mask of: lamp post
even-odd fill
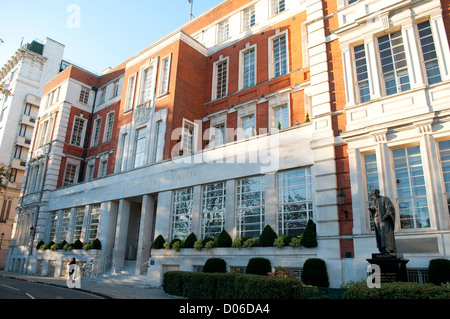
[[[343,206],[345,202],[346,197],[345,193],[344,193],[342,188],[340,188],[339,193],[337,195],[337,204],[339,208],[340,206],[340,211],[343,211],[346,219],[348,218],[348,211],[344,210],[343,207]]]
[[[3,231],[0,235],[0,249],[1,251],[2,242],[5,235],[5,234]]]

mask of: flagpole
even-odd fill
[[[191,4],[190,15],[190,19],[188,20],[192,20],[193,14],[192,16],[193,8],[193,0],[189,0],[190,4]]]

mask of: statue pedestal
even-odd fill
[[[407,281],[406,264],[410,261],[402,258],[404,257],[400,254],[392,253],[376,253],[372,254],[372,258],[367,260],[370,264],[374,264],[379,266],[381,271],[381,283],[385,283],[397,281]]]

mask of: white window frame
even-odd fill
[[[158,120],[157,122],[156,120],[155,131],[155,145],[153,158],[154,162],[158,162],[162,160],[164,155],[165,137],[165,125],[163,121],[164,120]]]
[[[136,90],[137,72],[129,76],[128,81],[126,98],[125,103],[124,112],[127,112],[132,110],[134,106],[135,96]]]
[[[184,240],[189,235],[192,230],[193,201],[194,191],[195,190],[191,187],[185,188],[172,191],[172,204],[171,221],[171,225],[170,238],[173,239],[178,238]],[[177,227],[177,217],[185,218],[188,228],[185,232],[181,232]],[[184,212],[179,214],[179,208],[187,210]],[[186,200],[177,200],[182,197]],[[185,192],[184,194],[181,192]]]
[[[242,26],[241,31],[246,31],[252,28],[256,25],[256,8],[255,4],[253,4],[248,7],[242,10],[242,19],[241,17],[242,22]],[[253,20],[253,25],[252,23]]]
[[[136,128],[134,142],[133,140],[134,145],[133,158],[133,167],[136,168],[145,166],[146,162],[145,160],[146,156],[145,156],[147,148],[146,145],[148,141],[148,127],[146,126],[141,126],[143,127]],[[143,151],[138,153],[137,152],[137,147],[139,142],[143,142]],[[143,156],[142,162],[136,163],[137,158],[136,158],[138,154],[142,154]],[[142,131],[144,131],[145,135],[143,137],[139,138],[138,139],[139,135],[138,133]]]
[[[275,36],[274,34],[273,36],[268,38],[269,43],[268,48],[268,54],[269,60],[268,58],[269,67],[268,65],[269,75],[269,79],[274,79],[272,78],[283,76],[289,73],[290,72],[289,65],[289,39],[287,30],[280,32],[280,30],[276,28],[275,32]],[[276,76],[275,73],[275,66],[274,41],[276,40],[283,37],[284,36],[285,37],[286,47],[286,72]]]
[[[99,145],[100,139],[101,125],[102,123],[102,119],[99,115],[94,121],[93,131],[92,134],[91,147],[94,147]]]
[[[171,63],[172,53],[171,53],[161,59],[159,74],[159,76],[158,97],[161,97],[169,93],[169,87],[171,68]],[[167,69],[165,66],[167,62]]]
[[[228,18],[227,19],[220,21],[222,22],[217,23],[217,42],[215,43],[219,44],[229,39],[230,37],[230,22]]]
[[[89,218],[89,223],[87,227],[88,231],[89,232],[85,235],[87,236],[87,240],[90,242],[98,238],[99,224],[101,213],[101,204],[95,204],[90,207]]]
[[[75,115],[72,126],[72,131],[70,140],[70,144],[79,147],[83,147],[86,130],[86,126],[87,120],[81,117]],[[79,121],[83,122],[83,127],[81,132],[79,144],[78,145],[76,139],[74,143],[74,141],[75,125],[77,120],[81,120]]]
[[[259,236],[265,226],[265,175],[257,176],[243,178],[236,181],[236,228],[237,236],[241,238],[247,236]],[[259,217],[259,223],[253,222],[249,224],[259,224],[259,230],[248,231],[243,234],[243,225],[248,224],[243,222],[243,214],[246,209],[250,209],[259,210],[259,213],[250,215],[253,216]],[[242,181],[248,179],[259,179],[258,183],[259,185],[259,190],[255,191],[243,192],[243,187],[246,185],[242,185]],[[259,191],[259,205],[249,206],[245,206],[245,201],[242,195],[245,194],[255,193]],[[248,214],[244,217],[250,217]]]
[[[183,151],[183,155],[190,155],[197,151],[198,149],[198,125],[195,123],[184,118],[183,121],[182,133],[181,144],[181,148]],[[191,150],[185,147],[186,146],[185,142],[188,135],[187,136],[186,131],[185,129],[186,125],[189,125],[193,127],[192,142],[192,148]]]
[[[218,60],[213,64],[213,69],[212,94],[212,98],[213,100],[225,97],[228,95],[228,91],[229,69],[229,57],[224,57],[220,55]],[[218,93],[218,85],[219,81],[218,80],[219,74],[218,69],[220,64],[223,64],[221,63],[226,63],[226,73],[225,88],[225,92],[223,93],[219,96]],[[221,85],[221,91],[224,89]]]
[[[279,172],[277,175],[278,197],[278,225],[279,235],[283,234],[287,235],[292,234],[299,236],[306,228],[308,220],[314,218],[314,209],[312,183],[311,167],[307,167]],[[293,228],[287,228],[285,220],[286,217],[296,217],[293,221],[297,223],[297,227]],[[299,195],[299,198],[289,198],[289,200],[285,200],[285,196],[290,196],[293,188],[295,195]],[[301,174],[304,173],[303,176],[289,176],[288,174],[297,172]],[[301,190],[304,188],[305,192],[301,194],[294,190],[297,188]],[[303,217],[301,213],[306,214]],[[284,209],[291,206],[292,208]],[[297,208],[297,210],[291,210]]]
[[[276,109],[281,109],[285,107],[286,107],[287,113],[287,117],[286,115],[287,121],[287,126],[284,126],[280,121],[281,127],[280,129],[284,129],[290,127],[291,125],[291,116],[290,107],[289,103],[285,103],[271,108],[272,115],[271,117],[272,121],[271,122],[271,126],[273,131],[277,131],[279,129],[278,127],[278,123],[276,120],[275,115]],[[282,119],[284,118],[283,116]]]
[[[106,99],[106,94],[107,88],[106,86],[100,89],[100,95],[98,105],[101,105],[105,103]]]
[[[226,216],[226,182],[217,182],[219,183],[208,184],[202,186],[202,198],[201,221],[201,238],[212,237],[218,237],[225,226]],[[218,227],[217,225],[211,226],[211,222],[220,222],[220,229],[216,232],[210,232],[206,230],[209,228],[214,227]],[[211,200],[214,206],[211,209],[208,200]]]
[[[112,85],[112,95],[111,99],[117,97],[119,94],[120,85],[120,81],[118,80],[116,81],[114,81]]]
[[[67,158],[67,160],[64,173],[63,186],[64,187],[68,186],[75,185],[78,183],[78,178],[80,162],[76,163],[73,161],[69,160],[69,158]],[[69,165],[75,167],[74,175],[73,178],[73,182],[67,181],[67,174],[69,173],[68,169]]]
[[[90,89],[89,88],[85,86],[81,86],[80,94],[79,97],[78,101],[84,104],[88,104],[89,102],[90,93]]]
[[[286,5],[286,0],[270,0],[270,17],[273,17],[287,10]]]
[[[240,50],[239,57],[239,76],[238,85],[240,90],[249,88],[256,85],[257,83],[257,46],[256,44],[250,45],[250,43],[246,43],[246,47],[244,49]],[[245,83],[245,54],[249,52],[254,50],[254,82],[253,84],[246,87],[244,87]]]
[[[111,111],[107,114],[106,119],[104,131],[103,140],[104,143],[108,142],[112,140],[112,135],[114,131],[114,125],[115,115],[115,111]]]

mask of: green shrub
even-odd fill
[[[442,283],[450,282],[450,260],[444,259],[432,259],[434,260],[430,260],[429,265],[428,274],[429,278],[429,282],[435,284],[435,285],[439,285]]]
[[[380,288],[370,288],[365,285],[356,285],[348,289],[344,296],[345,299],[450,299],[450,289],[444,285],[440,286],[437,286],[431,283],[426,284],[410,282],[392,282],[390,283],[382,283]]]
[[[228,232],[224,229],[223,229],[218,238],[218,247],[231,247],[232,245],[232,239]]]
[[[180,296],[191,299],[287,299],[291,297],[292,285],[301,289],[301,284],[299,280],[246,274],[214,273],[200,273],[177,271],[171,271],[164,274],[163,279],[163,288],[166,293],[172,295]]]
[[[179,242],[181,246],[181,239],[177,238],[173,239],[169,244],[169,248],[173,248],[173,247],[176,242]]]
[[[203,247],[203,241],[200,239],[198,240],[194,243],[194,248],[199,251],[201,251]]]
[[[316,230],[316,226],[312,219],[309,219],[305,230],[303,234],[302,233],[303,237],[301,243],[302,246],[309,248],[317,247]]]
[[[270,225],[266,225],[261,234],[259,240],[259,246],[263,247],[267,247],[275,245],[274,244],[275,238],[276,240],[278,236],[277,235]]]
[[[243,244],[242,238],[238,237],[233,241],[232,246],[232,247],[239,248],[241,248]]]
[[[256,257],[250,259],[246,268],[246,274],[266,275],[267,276],[272,270],[271,264],[269,259],[264,258]]]
[[[273,245],[279,248],[281,248],[285,246],[284,239],[284,235],[281,236],[274,240],[274,241]]]
[[[302,275],[302,280],[304,284],[313,286],[322,287],[329,287],[329,282],[327,269],[325,261],[321,259],[317,258],[311,258],[306,260],[303,266]]]
[[[83,245],[83,250],[86,250],[84,251],[90,250],[92,246],[91,245],[90,243],[87,243]]]
[[[202,242],[203,246],[207,245],[205,244],[208,243],[210,241],[214,241],[214,238],[210,237],[205,237]]]
[[[163,249],[164,247],[165,240],[163,236],[162,235],[158,235],[154,241],[152,247],[154,249]]]
[[[251,238],[245,239],[242,240],[244,241],[242,246],[248,248],[252,247],[257,245],[257,238],[255,237]]]
[[[36,246],[36,249],[39,250],[41,246],[45,245],[45,244],[41,239]]]
[[[83,248],[83,244],[82,243],[79,239],[75,241],[72,245],[72,249],[81,249]]]
[[[92,249],[101,250],[101,243],[99,239],[97,238],[91,243],[91,247],[90,248]]]
[[[193,232],[189,234],[184,243],[184,248],[193,248],[195,243],[197,241],[197,237],[196,236]]]
[[[211,258],[206,261],[204,266],[203,267],[203,272],[208,273],[225,273],[226,271],[226,261],[220,258]]]
[[[290,234],[284,237],[284,244],[285,246],[289,246],[293,238],[296,238],[296,236],[292,234]]]

